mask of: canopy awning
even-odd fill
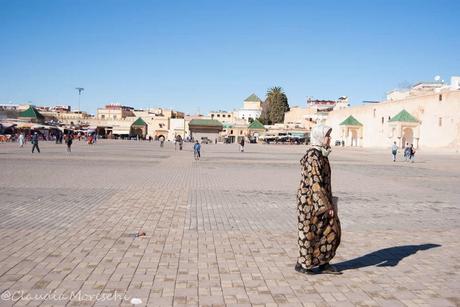
[[[129,135],[129,130],[119,129],[113,129],[112,132],[112,134],[125,135]]]
[[[5,128],[9,128],[14,126],[18,126],[17,125],[16,123],[0,123],[0,125],[1,125]]]

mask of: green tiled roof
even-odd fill
[[[232,125],[228,123],[224,123],[223,126],[223,128],[232,128],[233,126]]]
[[[253,92],[253,94],[249,96],[249,97],[244,100],[244,101],[249,102],[261,102],[260,98],[256,95]]]
[[[418,120],[404,109],[395,116],[390,119],[390,122],[418,122]]]
[[[131,125],[136,126],[142,126],[147,125],[145,121],[140,117]]]
[[[248,129],[265,129],[263,124],[259,121],[256,119],[249,125]]]
[[[222,123],[216,120],[210,119],[192,119],[189,124],[189,126],[201,126],[218,127],[223,127]]]
[[[363,126],[358,120],[351,115],[343,121],[340,125],[355,126]]]
[[[34,118],[38,119],[42,119],[45,117],[40,113],[34,107],[30,106],[27,110],[23,111],[20,113],[19,113],[18,117]]]

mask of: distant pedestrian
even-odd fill
[[[180,135],[178,136],[179,150],[182,151],[183,147],[183,139]]]
[[[69,134],[66,136],[66,140],[65,140],[67,147],[67,152],[71,152],[71,147],[73,142],[73,138],[71,134]]]
[[[39,154],[40,152],[40,150],[38,144],[39,141],[38,134],[39,133],[35,132],[32,137],[32,138],[31,142],[33,146],[32,148],[32,152],[33,154],[36,147],[37,150]]]
[[[395,141],[394,144],[392,146],[392,150],[393,162],[397,161],[396,160],[398,149],[398,147]]]
[[[194,145],[194,154],[195,160],[199,160],[201,156],[200,152],[201,148],[201,145],[200,145],[198,140],[196,140],[196,143]]]
[[[412,163],[416,162],[415,161],[415,155],[416,151],[412,143],[409,148],[410,148],[409,155],[409,159],[411,162]]]
[[[240,142],[240,151],[243,152],[244,152],[245,141],[243,136]]]
[[[21,133],[18,138],[18,142],[20,147],[22,148],[23,147],[25,142],[25,138],[24,133]]]
[[[346,146],[345,145],[345,141],[343,139],[341,142],[342,147]]]
[[[164,136],[160,136],[159,141],[160,139],[160,147],[164,147],[164,143],[165,139]]]
[[[410,157],[410,148],[408,143],[407,142],[404,148],[404,156],[405,162],[409,162],[408,161]]]

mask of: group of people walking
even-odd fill
[[[415,155],[416,151],[413,145],[413,144],[406,143],[406,145],[404,149],[403,150],[404,158],[405,162],[415,162]],[[392,150],[392,154],[393,162],[396,162],[397,158],[397,154],[399,150],[399,148],[396,143],[397,142],[394,142],[391,149]]]
[[[40,138],[38,132],[34,132],[31,137],[30,141],[32,145],[32,153],[34,153],[36,149],[39,154],[40,152],[39,142]],[[63,137],[65,141],[65,143],[67,147],[67,152],[71,152],[71,147],[73,143],[74,136],[71,134],[65,134]],[[23,148],[26,142],[26,138],[24,133],[20,133],[18,139],[18,143],[20,148]]]
[[[38,144],[39,140],[39,137],[37,132],[33,133],[30,139],[32,145],[32,153],[36,152],[35,151],[35,148],[40,154],[40,149]],[[18,137],[18,141],[19,147],[23,148],[26,142],[26,138],[24,133],[20,133]]]

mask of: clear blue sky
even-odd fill
[[[300,1],[243,0],[219,1],[155,1],[133,0],[117,1],[97,0],[55,1],[0,0],[0,103],[21,103],[29,101],[38,105],[68,104],[76,107],[78,101],[75,87],[80,86],[86,89],[82,96],[82,109],[92,112],[110,101],[138,107],[170,107],[189,112],[239,108],[246,97],[254,92],[263,99],[268,87],[281,86],[285,90],[291,106],[304,105],[307,96],[323,99],[334,99],[343,95],[349,96],[353,105],[365,100],[381,100],[385,93],[401,84],[433,79],[438,74],[447,80],[451,75],[460,74],[460,1],[426,0]]]

